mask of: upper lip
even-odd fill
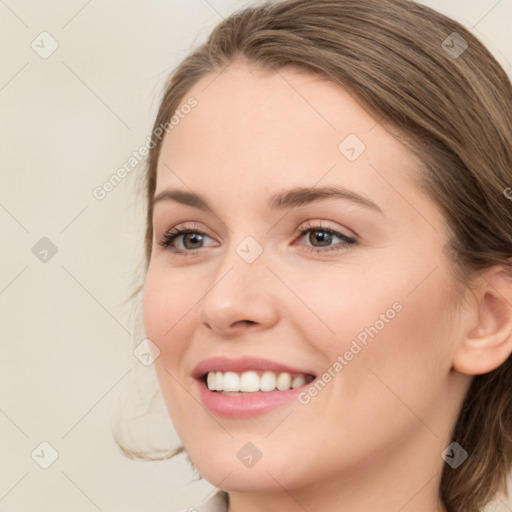
[[[282,373],[283,372],[296,373],[316,376],[312,371],[292,367],[275,361],[255,357],[246,356],[237,358],[217,357],[209,358],[200,362],[194,369],[192,375],[197,379],[201,379],[206,373],[214,371],[230,371],[240,373],[251,370],[265,370]]]

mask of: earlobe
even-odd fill
[[[477,375],[490,372],[502,365],[512,355],[512,280],[509,272],[500,266],[495,266],[482,276],[482,284],[477,293],[474,308],[468,318],[467,325],[454,354],[453,366],[456,371],[470,375]]]

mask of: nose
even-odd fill
[[[214,331],[218,336],[228,337],[248,328],[255,330],[271,328],[278,320],[278,302],[277,298],[279,281],[267,266],[268,261],[264,251],[253,261],[249,258],[244,259],[244,253],[231,249],[223,257],[207,286],[205,294],[196,309],[199,322],[209,330]]]

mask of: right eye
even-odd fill
[[[202,242],[205,236],[209,238],[211,237],[202,231],[195,225],[192,226],[179,228],[174,227],[164,233],[161,239],[158,243],[161,246],[175,253],[185,255],[191,255],[196,254],[201,247],[186,247],[190,244],[194,245]],[[179,237],[183,237],[182,240],[183,248],[177,248],[174,244]]]

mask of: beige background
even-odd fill
[[[136,169],[101,201],[92,196],[93,188],[100,186],[142,145],[150,132],[163,82],[172,66],[222,18],[248,2],[229,0],[67,0],[0,0],[0,135],[2,154],[0,177],[0,344],[0,510],[6,512],[175,511],[201,501],[214,487],[207,482],[193,482],[194,475],[182,455],[166,462],[132,462],[121,455],[114,444],[110,428],[116,406],[126,398],[143,405],[154,382],[153,370],[142,365],[132,354],[133,342],[144,338],[130,314],[132,307],[124,302],[131,290],[132,277],[142,256],[143,211],[136,195]],[[425,3],[461,21],[480,37],[511,75],[512,37],[509,25],[512,15],[512,0],[430,0]],[[137,427],[159,447],[178,441],[164,413],[151,429],[140,423]],[[31,250],[45,236],[58,248],[54,256],[49,252],[44,263]],[[31,47],[33,40],[41,52],[51,49],[52,36],[59,48],[45,60]],[[59,456],[47,470],[39,466],[51,461],[52,449],[41,442],[48,442]],[[512,510],[500,501],[488,510]]]

